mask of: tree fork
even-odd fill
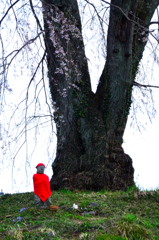
[[[122,139],[131,103],[131,96],[132,86],[135,76],[137,67],[142,55],[144,49],[145,43],[137,41],[134,36],[135,26],[134,18],[144,9],[138,9],[140,3],[141,8],[141,1],[122,0],[111,0],[110,16],[107,45],[107,58],[96,93],[94,94],[91,90],[90,78],[84,50],[84,46],[81,31],[81,24],[77,1],[55,0],[44,0],[43,5],[46,50],[47,52],[48,74],[51,94],[55,111],[55,120],[57,128],[57,150],[56,157],[53,163],[53,175],[51,181],[51,188],[54,189],[66,188],[73,189],[77,188],[82,189],[92,189],[96,190],[101,189],[123,190],[134,184],[133,178],[134,170],[132,164],[132,160],[122,149]],[[154,6],[150,9],[145,9],[150,16],[142,19],[148,25],[153,13]],[[119,10],[123,8],[124,14]],[[153,1],[155,5],[159,1]],[[117,8],[113,7],[115,4]]]

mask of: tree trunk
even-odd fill
[[[107,41],[107,58],[96,93],[94,94],[91,89],[90,79],[81,32],[81,25],[77,2],[76,0],[46,0],[43,3],[43,8],[45,35],[45,39],[48,67],[48,73],[51,95],[55,112],[54,116],[57,128],[57,149],[56,158],[53,163],[53,176],[51,180],[51,189],[67,188],[72,189],[76,188],[83,189],[110,189],[115,190],[120,189],[124,189],[134,184],[133,177],[134,170],[132,164],[132,160],[122,149],[122,139],[128,116],[131,103],[131,95],[133,83],[139,62],[141,58],[145,46],[145,42],[139,41],[136,35],[141,33],[142,27],[134,23],[137,19],[136,16],[141,18],[143,22],[137,21],[146,28],[159,1],[111,0],[110,17]],[[146,14],[140,14],[146,10]]]

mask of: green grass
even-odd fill
[[[45,240],[53,239],[57,240],[68,239],[111,240],[134,240],[159,239],[159,191],[147,191],[141,192],[135,187],[123,192],[120,191],[116,192],[107,191],[103,190],[98,192],[87,192],[77,191],[73,192],[66,190],[52,191],[52,205],[60,207],[56,213],[46,209],[37,209],[34,205],[34,198],[33,193],[11,194],[7,194],[0,197],[0,239],[23,240],[21,239]],[[72,207],[74,203],[78,205],[78,209],[73,209]],[[91,203],[98,203],[97,206],[89,206]]]

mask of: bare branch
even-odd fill
[[[153,24],[159,24],[159,21],[153,21],[155,22],[151,22],[150,21],[149,26]]]
[[[46,51],[45,51],[40,61],[37,66],[33,75],[28,85],[26,96],[26,101],[27,103],[28,99],[29,88],[37,72],[39,68],[39,67],[43,61],[46,55]]]
[[[92,6],[94,10],[97,15],[102,29],[103,29],[102,21],[103,22],[107,24],[104,20],[104,19],[100,17],[99,13],[96,8],[94,4],[93,4],[87,0],[85,0],[86,2]]]
[[[43,30],[43,29],[37,16],[34,9],[33,5],[32,0],[30,0],[30,3],[31,9],[36,20],[37,24],[39,27],[42,32]]]
[[[11,59],[9,63],[7,64],[8,66],[9,67],[14,59],[24,48],[30,44],[32,44],[38,37],[39,39],[39,37],[42,33],[41,31],[36,37],[31,39],[25,43],[22,47],[18,49],[13,51],[6,56],[5,59],[5,60],[10,56],[13,54],[15,55],[11,58]],[[1,74],[4,72],[0,73]]]
[[[54,118],[52,116],[51,111],[52,113],[50,105],[48,101],[46,90],[46,87],[44,79],[44,66],[42,61],[42,75],[43,85],[45,97],[47,106],[48,106],[49,111],[51,118],[51,119],[52,132],[54,132],[53,129],[53,124]]]
[[[133,86],[135,86],[147,88],[159,88],[159,86],[153,85],[149,85],[141,84],[135,81],[133,82]]]
[[[8,9],[0,21],[0,26],[2,22],[7,15],[9,11],[13,8],[14,5],[20,1],[21,0],[18,0],[12,4]]]

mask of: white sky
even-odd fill
[[[25,145],[21,150],[17,156],[17,157],[14,161],[14,156],[18,149],[18,148],[15,142],[9,145],[8,146],[7,137],[10,141],[15,137],[17,129],[20,131],[20,127],[17,126],[21,112],[21,111],[13,117],[12,125],[15,122],[14,130],[11,130],[6,134],[7,138],[2,137],[1,143],[0,164],[1,168],[0,177],[0,190],[2,189],[6,193],[33,191],[32,176],[36,171],[35,167],[37,163],[42,162],[47,166],[45,172],[51,179],[52,173],[51,165],[55,155],[56,138],[55,134],[50,134],[53,129],[46,124],[45,128],[41,127],[37,135],[37,144],[36,149],[33,154],[31,154],[33,150],[35,134],[35,130],[28,133],[29,150]],[[131,110],[124,136],[124,142],[123,146],[126,153],[132,157],[135,170],[135,179],[136,185],[143,189],[152,189],[159,188],[159,176],[158,172],[159,166],[158,139],[159,133],[159,116],[158,111],[153,119],[150,113],[152,124],[149,120],[144,108],[140,103],[143,101],[147,103],[145,107],[147,111],[151,111],[151,104],[150,95],[142,96],[144,95],[134,92],[135,104],[134,106],[136,110],[137,123],[131,119],[134,117],[134,111]],[[5,128],[8,128],[8,120],[12,114],[12,112],[19,100],[24,98],[24,90],[28,83],[28,76],[31,72],[21,69],[17,65],[16,72],[10,74],[9,76],[10,82],[9,83],[14,92],[7,92],[6,107],[5,112],[1,112],[1,122],[6,123]],[[96,86],[103,67],[104,61],[102,58],[98,58],[98,54],[103,54],[99,47],[99,42],[96,38],[92,38],[92,36],[97,36],[98,29],[91,30],[87,29],[86,50],[92,81],[92,89],[95,91]],[[144,54],[144,58],[145,74],[141,71],[137,79],[140,82],[140,78],[148,79],[150,84],[155,85],[159,85],[158,73],[159,71],[157,63],[153,63],[149,60],[151,54],[148,49]],[[158,97],[159,89],[154,89],[152,93],[155,104],[155,110],[159,109],[159,102]],[[43,110],[44,113],[47,113],[46,105],[42,103],[46,99],[42,93],[40,97]],[[137,124],[141,127],[139,131]],[[26,153],[28,150],[28,155],[26,158]],[[24,136],[21,141],[22,142],[24,140]],[[33,112],[34,107],[33,105],[32,110]]]

